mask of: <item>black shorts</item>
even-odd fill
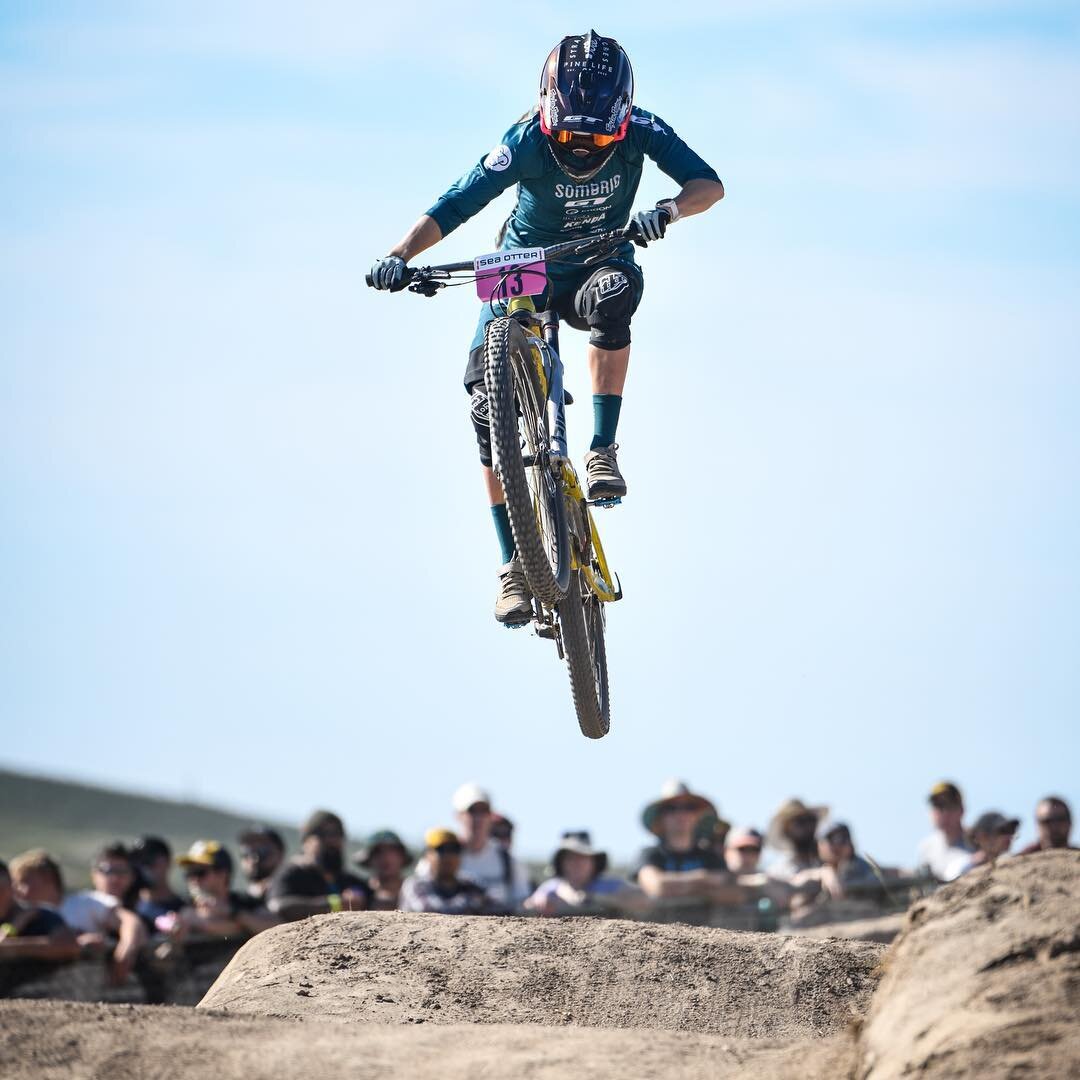
[[[603,349],[619,350],[630,343],[630,321],[642,299],[644,282],[640,269],[634,262],[608,258],[598,267],[584,267],[549,284],[547,291],[537,299],[537,308],[554,310],[563,322],[575,329],[590,332],[590,343]],[[484,304],[471,347],[464,380],[466,391],[470,392],[474,385],[483,381],[484,373],[483,349],[487,325],[495,318],[505,315],[505,304]]]

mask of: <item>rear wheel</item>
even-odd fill
[[[565,599],[558,604],[558,609],[562,647],[569,670],[573,699],[581,732],[588,738],[599,739],[608,733],[610,725],[610,706],[605,642],[603,605],[587,586],[579,570],[572,573]]]
[[[561,480],[551,460],[545,396],[541,393],[529,340],[520,325],[511,318],[497,318],[489,324],[485,340],[485,385],[489,400],[491,436],[494,466],[502,483],[518,555],[533,594],[550,606],[565,597],[570,578],[570,545]]]

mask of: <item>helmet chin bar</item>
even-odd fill
[[[617,144],[595,151],[587,156],[580,171],[574,168],[573,160],[569,152],[566,152],[568,160],[564,160],[562,155],[563,147],[558,147],[549,136],[547,143],[548,147],[557,163],[566,176],[578,182],[582,182],[592,179],[607,164]]]

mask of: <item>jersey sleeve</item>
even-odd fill
[[[427,212],[437,223],[444,237],[475,215],[511,186],[518,183],[526,173],[526,162],[529,156],[529,148],[525,137],[527,125],[519,124],[511,128],[491,151],[451,186]]]
[[[666,122],[653,114],[634,108],[631,119],[631,129],[642,151],[655,162],[660,170],[682,186],[692,179],[706,179],[719,182],[719,178],[715,170],[680,138]]]

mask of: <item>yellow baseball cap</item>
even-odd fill
[[[425,846],[429,849],[435,849],[445,844],[456,844],[460,845],[460,840],[454,832],[446,828],[432,828],[425,833]]]

